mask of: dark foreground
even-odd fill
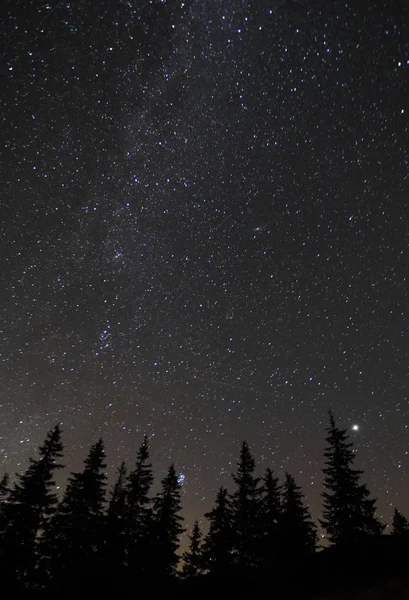
[[[73,579],[62,586],[55,585],[38,590],[34,594],[62,598],[125,598],[129,599],[150,598],[206,600],[221,598],[236,600],[265,600],[269,599],[290,600],[409,600],[409,542],[396,540],[391,536],[382,536],[375,544],[373,539],[370,545],[362,545],[346,549],[331,548],[323,550],[300,565],[278,565],[267,572],[244,573],[239,571],[227,573],[222,577],[202,575],[189,579],[176,579],[165,581],[157,581],[154,576],[144,583],[137,577],[127,584],[120,580],[108,581],[102,573],[88,582]],[[1,598],[17,597],[16,591],[3,586]],[[24,591],[19,589],[18,597]]]

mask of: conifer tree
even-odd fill
[[[180,536],[183,531],[182,523],[183,519],[179,514],[181,509],[180,494],[180,486],[173,463],[169,468],[167,474],[162,481],[161,491],[154,499],[153,505],[154,511],[154,521],[153,525],[154,537],[155,565],[155,569],[159,577],[166,578],[175,574],[179,558],[176,553],[180,544]]]
[[[296,483],[293,476],[286,472],[283,489],[282,506],[280,521],[280,538],[282,555],[285,560],[297,563],[315,552],[317,540],[316,527],[312,520],[308,509],[303,502],[303,495],[301,489]]]
[[[122,462],[117,471],[117,478],[110,493],[110,497],[105,525],[105,540],[103,556],[105,563],[104,571],[110,583],[114,585],[116,590],[123,581],[124,576],[125,554],[125,535],[126,515],[125,511],[126,503],[126,484],[127,470],[124,462]]]
[[[6,472],[3,476],[0,481],[0,564],[5,564],[5,557],[6,551],[5,544],[6,526],[8,521],[6,516],[7,510],[7,504],[11,491],[9,487],[9,476]]]
[[[72,473],[68,481],[66,490],[53,522],[50,537],[50,548],[52,567],[55,581],[55,585],[70,587],[74,584],[81,586],[92,580],[98,568],[101,547],[103,542],[103,534],[106,476],[104,470],[106,468],[104,446],[101,438],[97,443],[91,446],[89,453],[84,462],[84,468],[82,472]]]
[[[261,514],[261,547],[263,562],[264,566],[269,567],[276,561],[280,550],[280,529],[281,507],[281,492],[278,478],[274,477],[273,471],[268,467],[262,481]]]
[[[203,556],[203,566],[209,573],[217,577],[226,576],[231,570],[233,562],[233,523],[231,506],[227,489],[221,486],[217,493],[215,504],[212,510],[204,515],[209,522],[209,531],[205,537],[202,550]]]
[[[11,491],[9,487],[9,474],[5,473],[1,479],[0,482],[0,507],[2,507],[3,503],[7,502],[10,492]]]
[[[182,573],[186,577],[194,577],[201,573],[202,563],[201,542],[202,536],[199,524],[200,523],[196,520],[193,525],[192,533],[189,537],[190,542],[188,551],[184,552],[183,557],[184,564]]]
[[[392,524],[392,529],[391,534],[398,537],[405,536],[409,536],[409,522],[407,518],[395,507],[394,512]]]
[[[326,531],[332,544],[347,545],[360,540],[369,535],[380,535],[385,527],[376,517],[376,499],[369,499],[370,493],[366,485],[359,482],[363,472],[353,468],[355,456],[345,430],[340,429],[336,426],[334,416],[330,412],[330,425],[328,429],[328,435],[326,439],[328,446],[324,453],[326,460],[326,466],[323,470],[324,475],[323,510],[323,519],[319,521]]]
[[[261,505],[260,498],[261,490],[258,486],[260,479],[254,476],[255,464],[254,459],[246,442],[243,442],[241,448],[236,474],[233,474],[233,479],[237,487],[236,491],[232,494],[231,499],[234,539],[234,558],[237,565],[242,569],[251,569],[260,566],[260,513]]]
[[[63,466],[58,461],[62,456],[63,446],[61,440],[61,427],[57,425],[49,431],[44,442],[39,449],[39,458],[29,458],[29,466],[25,472],[17,475],[17,480],[11,490],[7,490],[7,479],[3,479],[2,496],[8,500],[3,503],[3,513],[5,526],[3,540],[3,551],[7,564],[7,568],[12,579],[22,582],[25,587],[32,587],[36,582],[39,549],[43,546],[44,536],[48,530],[51,517],[55,511],[57,503],[57,497],[53,490],[55,486],[54,472]]]
[[[126,560],[130,575],[139,574],[146,574],[152,559],[151,553],[150,536],[152,525],[152,514],[151,501],[149,494],[153,481],[152,467],[149,461],[149,450],[148,439],[146,434],[137,454],[135,467],[128,477],[126,487],[126,505],[125,509],[126,519],[125,528]]]
[[[117,478],[113,487],[110,493],[110,498],[108,508],[108,519],[123,519],[125,510],[126,500],[126,485],[127,469],[124,461],[123,460],[117,471]]]
[[[0,554],[3,547],[3,542],[2,542],[5,531],[7,519],[6,518],[7,503],[11,492],[9,485],[9,474],[5,473],[0,481]]]

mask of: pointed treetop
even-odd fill
[[[395,536],[408,535],[409,533],[409,522],[407,518],[395,507],[394,511],[391,534]]]

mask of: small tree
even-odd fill
[[[407,518],[395,507],[394,512],[392,524],[392,529],[391,534],[398,537],[405,536],[409,536],[409,522]]]
[[[260,524],[261,534],[261,547],[264,566],[269,568],[277,559],[280,548],[280,538],[281,500],[281,492],[278,478],[274,477],[273,471],[268,467],[262,481],[261,514]]]
[[[254,459],[246,442],[243,442],[241,448],[236,474],[233,474],[233,479],[237,487],[236,491],[231,495],[231,504],[233,524],[234,540],[234,558],[237,565],[243,569],[250,569],[259,566],[260,562],[259,550],[260,546],[260,510],[261,506],[260,499],[261,490],[258,486],[260,479],[254,476],[255,464]]]
[[[281,550],[284,558],[293,562],[299,562],[315,552],[317,540],[316,527],[311,518],[309,511],[303,502],[303,495],[301,489],[296,483],[293,476],[286,472],[283,489],[282,510],[280,521],[280,532]]]
[[[189,537],[190,542],[188,551],[183,554],[183,575],[186,577],[194,577],[200,574],[202,566],[201,542],[202,536],[199,523],[196,519],[193,526],[192,533]]]
[[[175,574],[177,565],[179,560],[177,553],[180,543],[180,536],[183,531],[182,523],[183,519],[179,514],[181,509],[180,494],[180,486],[174,465],[172,464],[162,482],[161,492],[156,496],[153,503],[154,513],[154,535],[155,567],[159,576],[166,578]]]
[[[15,580],[23,582],[25,587],[31,587],[36,580],[39,549],[43,547],[44,536],[48,530],[51,517],[54,513],[57,503],[57,497],[53,490],[55,486],[54,472],[63,467],[58,461],[62,456],[63,446],[61,440],[61,427],[57,425],[49,431],[43,444],[39,449],[39,458],[35,459],[30,458],[29,468],[22,474],[18,474],[16,483],[10,491],[7,487],[7,478],[2,480],[3,512],[4,521],[3,554],[7,563],[8,574]]]
[[[230,572],[233,562],[233,523],[231,506],[228,493],[226,488],[220,487],[217,494],[215,504],[212,510],[204,515],[209,522],[209,531],[205,537],[202,550],[203,554],[203,564],[205,569],[211,574],[219,577],[224,575],[225,576]]]
[[[355,456],[345,430],[341,430],[337,427],[332,413],[330,413],[330,424],[327,439],[328,446],[325,452],[326,466],[323,470],[324,475],[323,510],[323,519],[319,521],[325,529],[330,540],[333,544],[347,545],[360,540],[365,536],[372,535],[380,535],[385,527],[376,517],[376,499],[369,499],[370,493],[366,484],[360,484],[362,471],[352,468]]]

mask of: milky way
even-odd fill
[[[188,521],[210,509],[218,485],[230,483],[241,439],[249,441],[260,469],[271,465],[280,475],[288,469],[303,487],[314,514],[318,516],[324,434],[329,407],[350,431],[370,488],[379,498],[380,513],[387,522],[395,505],[404,511],[409,501],[408,408],[408,155],[409,9],[380,2],[363,3],[254,0],[133,1],[23,2],[7,0],[2,7],[2,34],[5,50],[1,64],[1,289],[0,448],[3,471],[21,470],[49,428],[62,421],[68,467],[78,469],[89,445],[102,435],[106,443],[110,476],[122,458],[131,463],[145,431],[151,438],[152,459],[158,479],[173,460],[183,480],[185,514]]]

